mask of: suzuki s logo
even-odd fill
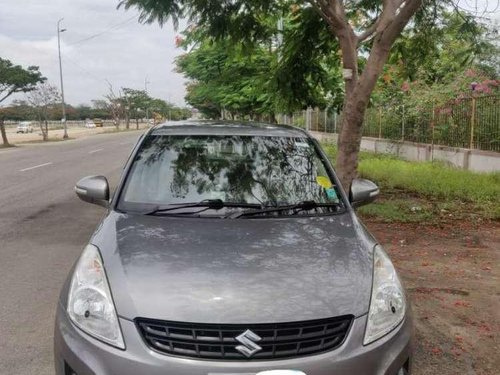
[[[236,347],[236,351],[237,350],[248,358],[252,357],[252,356],[263,349],[255,343],[263,340],[258,335],[248,329],[247,331],[235,338],[238,342],[242,344]]]

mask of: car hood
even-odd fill
[[[268,323],[318,319],[350,314],[357,316],[367,313],[371,294],[373,241],[351,212],[334,216],[280,219],[224,219],[161,217],[120,214],[112,211],[103,221],[91,241],[100,248],[118,314],[128,320],[140,317],[165,320],[207,323]]]

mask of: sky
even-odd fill
[[[145,89],[145,79],[149,81],[147,88],[150,95],[184,106],[185,86],[183,76],[175,72],[174,58],[183,52],[175,47],[175,36],[178,34],[170,23],[161,28],[157,25],[143,25],[138,23],[137,10],[116,10],[117,0],[0,0],[0,56],[22,66],[37,65],[50,84],[60,87],[57,47],[57,21],[64,17],[61,26],[68,31],[61,33],[61,45],[63,66],[65,99],[71,105],[90,104],[91,99],[102,99],[108,90],[108,80],[115,89],[125,87]],[[103,34],[87,40],[82,40],[99,33]],[[22,99],[24,95],[18,94],[15,98]]]
[[[108,91],[108,80],[115,90],[124,87],[139,89],[145,89],[145,80],[149,81],[147,88],[150,95],[172,102],[178,105],[184,105],[185,81],[175,70],[174,58],[183,52],[175,47],[175,38],[178,34],[170,23],[161,28],[156,24],[150,25],[138,24],[136,10],[116,10],[117,0],[0,0],[0,56],[23,66],[37,65],[50,84],[59,86],[59,74],[56,25],[58,20],[63,17],[62,27],[68,30],[61,35],[65,95],[66,101],[72,105],[89,104],[92,99],[101,99]],[[463,8],[472,9],[476,8],[492,10],[497,7],[500,0],[457,0]],[[495,20],[500,20],[500,12],[488,15]],[[11,99],[22,99],[23,95],[19,94]]]

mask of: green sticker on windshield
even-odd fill
[[[328,199],[332,201],[338,201],[338,197],[336,192],[334,188],[332,187],[330,188],[325,190],[327,195]]]

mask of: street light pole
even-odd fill
[[[67,127],[66,118],[65,104],[64,93],[63,79],[62,64],[61,56],[60,39],[60,33],[67,31],[65,30],[67,29],[62,29],[60,28],[60,24],[63,20],[65,18],[58,19],[57,26],[58,48],[59,65],[60,75],[61,94],[62,96],[62,119],[64,128],[64,132],[63,139],[68,139]]]
[[[148,94],[148,84],[151,82],[148,79],[147,75],[145,78],[144,84],[145,82],[145,92],[147,96]],[[145,108],[146,114],[146,122],[148,126],[149,124],[149,118],[148,109],[148,105],[146,102],[146,110]]]

